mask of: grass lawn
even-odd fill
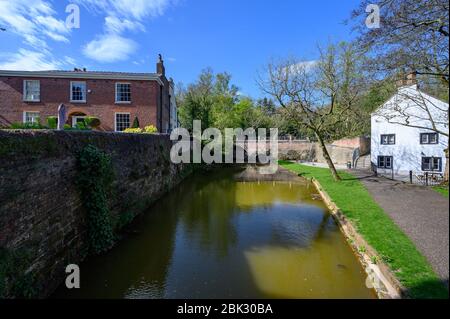
[[[395,273],[400,282],[406,287],[411,298],[449,298],[448,291],[434,272],[424,256],[418,251],[413,243],[380,207],[372,198],[362,183],[349,173],[339,172],[343,180],[339,182],[334,181],[328,168],[311,167],[284,161],[280,161],[280,165],[306,178],[314,177],[342,211],[352,222],[358,231]]]
[[[441,194],[446,197],[449,197],[449,189],[448,187],[436,186],[437,187],[433,187],[433,189]]]

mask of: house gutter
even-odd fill
[[[0,70],[0,76],[9,77],[39,78],[56,78],[79,79],[93,79],[116,80],[130,80],[145,81],[154,81],[158,82],[162,87],[164,84],[160,78],[159,75],[155,74],[129,75],[131,74],[106,74],[91,72],[59,72],[37,71],[6,71]]]

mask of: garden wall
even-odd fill
[[[75,180],[77,175],[76,160],[76,153],[90,143],[111,156],[114,172],[113,193],[108,198],[113,225],[121,225],[131,220],[134,215],[150,210],[151,203],[175,186],[189,173],[190,167],[171,164],[169,156],[172,143],[167,135],[126,134],[91,132],[45,131],[0,131],[0,259],[6,250],[22,257],[18,252],[23,252],[26,257],[20,259],[29,274],[33,274],[37,296],[44,297],[50,294],[65,278],[65,266],[72,263],[79,264],[87,254],[87,234],[86,215]],[[5,260],[0,260],[0,268],[6,264]]]
[[[309,162],[327,163],[322,153],[321,147],[317,142],[313,142],[298,140],[294,140],[290,141],[278,141],[279,158],[285,160],[297,160]],[[343,165],[347,164],[349,162],[353,162],[353,155],[355,148],[330,144],[329,143],[326,147],[334,164]]]

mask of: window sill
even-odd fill
[[[23,102],[28,103],[39,103],[42,101],[38,100],[23,100]]]
[[[71,99],[70,103],[79,104],[85,104],[88,102],[86,101],[72,101]]]
[[[115,101],[115,104],[125,104],[128,105],[133,103],[130,101]]]

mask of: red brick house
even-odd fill
[[[58,106],[63,102],[68,109],[68,124],[73,126],[87,116],[99,117],[101,124],[100,129],[107,131],[121,131],[131,126],[137,116],[141,128],[150,125],[156,126],[159,132],[165,133],[171,131],[173,124],[171,106],[173,87],[173,81],[166,78],[164,64],[161,56],[157,64],[157,73],[96,72],[77,69],[73,71],[6,71],[0,70],[0,126],[6,127],[12,123],[23,123],[40,121],[44,126],[47,122],[47,118],[51,116],[57,116]]]

